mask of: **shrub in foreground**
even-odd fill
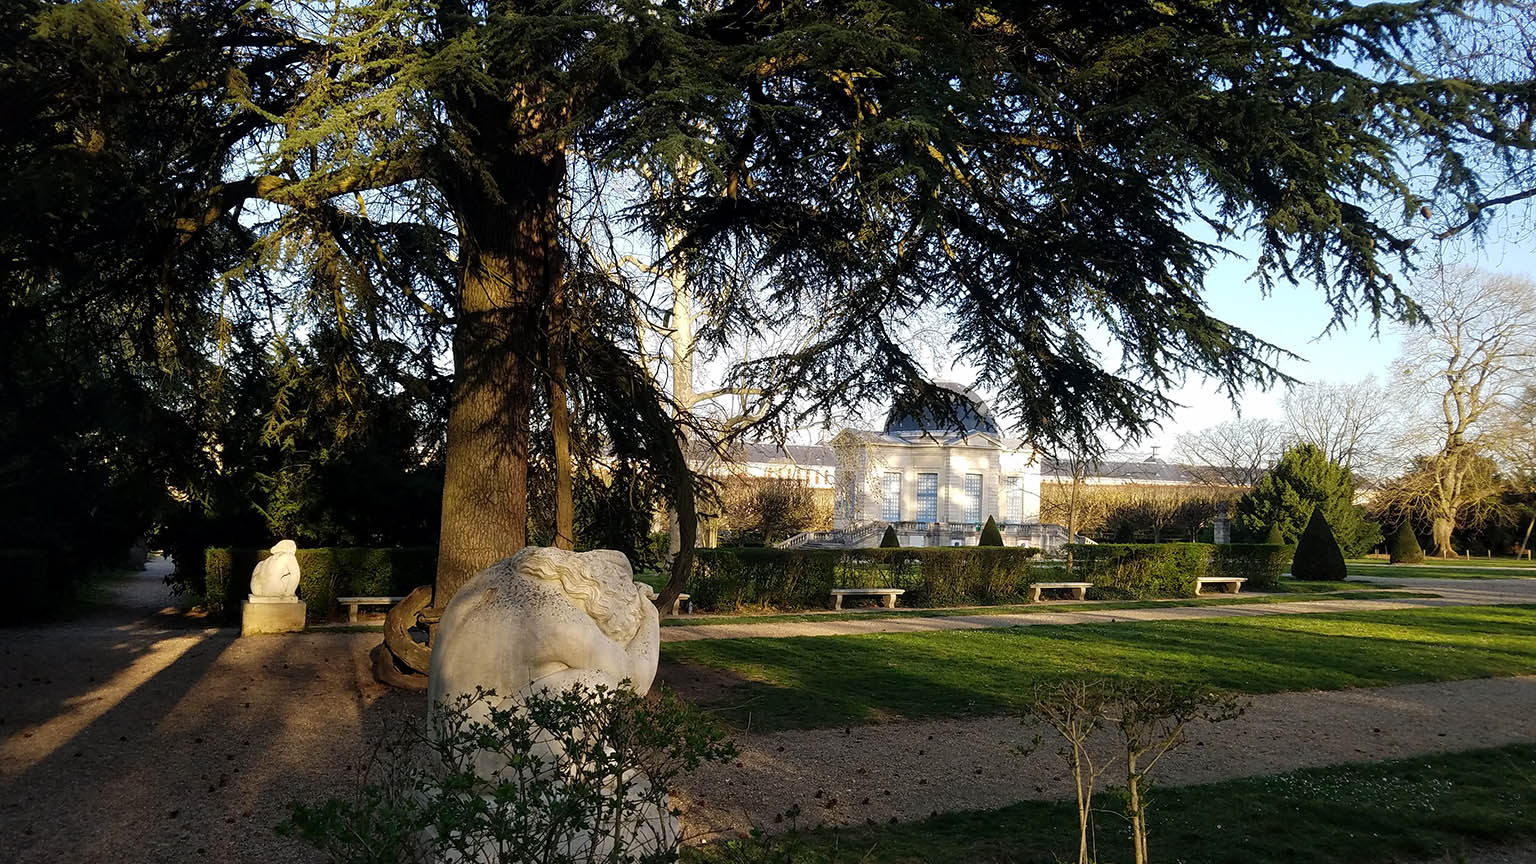
[[[541,692],[514,703],[483,690],[437,706],[429,735],[412,723],[387,743],[356,796],[314,803],[296,802],[277,832],[306,842],[334,862],[500,861],[505,862],[652,864],[675,861],[681,839],[672,828],[667,790],[702,764],[733,759],[737,751],[714,722],[665,692],[650,700],[624,685],[615,690],[577,685],[561,693]]]

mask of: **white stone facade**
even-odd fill
[[[952,545],[950,538],[973,533],[991,516],[1001,526],[1039,523],[1041,474],[1039,455],[1025,444],[985,432],[943,436],[926,433],[871,432],[849,429],[838,434],[831,442],[836,458],[834,528],[847,529],[861,524],[886,523],[895,525],[902,545]],[[950,542],[931,543],[935,535]],[[961,541],[975,543],[975,537],[964,537]]]

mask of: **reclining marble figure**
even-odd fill
[[[659,652],[659,618],[650,586],[635,582],[628,560],[622,552],[603,550],[578,553],[552,548],[528,547],[479,573],[455,593],[440,621],[432,649],[428,690],[430,707],[482,688],[495,691],[501,705],[516,704],[528,695],[545,691],[553,695],[576,686],[615,688],[625,681],[639,694],[647,693],[656,675]],[[636,844],[673,843],[677,834],[677,821],[670,813],[653,811],[639,814],[629,841]],[[493,753],[480,753],[475,759],[476,773],[489,779],[507,761]],[[483,717],[493,707],[481,701],[478,712]]]

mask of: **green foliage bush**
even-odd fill
[[[987,548],[965,548],[839,549],[723,548],[698,550],[688,589],[696,608],[711,611],[746,609],[801,609],[826,607],[833,587],[896,587],[905,589],[901,605],[920,607],[1017,602],[1026,598],[1028,585],[1040,578],[1031,568],[1031,561],[1041,553],[1038,549],[1018,547]]]
[[[713,719],[664,691],[650,700],[623,686],[616,690],[576,685],[562,692],[543,691],[508,700],[484,689],[436,706],[426,735],[416,724],[398,730],[374,756],[363,786],[355,795],[318,802],[295,802],[277,833],[304,841],[337,864],[403,864],[424,861],[494,861],[551,864],[672,864],[681,838],[670,827],[668,792],[705,763],[730,762],[738,752]]]
[[[1381,531],[1377,524],[1368,520],[1363,509],[1354,504],[1355,481],[1350,471],[1331,461],[1313,444],[1299,444],[1287,450],[1278,462],[1238,502],[1234,522],[1241,535],[1250,538],[1263,537],[1270,527],[1277,527],[1285,539],[1299,538],[1314,508],[1322,509],[1344,554],[1353,557],[1365,554],[1381,541]]]
[[[1409,522],[1404,521],[1389,541],[1388,548],[1390,562],[1394,564],[1401,563],[1415,564],[1422,563],[1425,557],[1424,552]]]
[[[1343,555],[1322,508],[1318,507],[1314,510],[1298,543],[1291,570],[1293,577],[1305,580],[1343,581],[1346,577],[1347,571]]]
[[[1212,556],[1208,573],[1202,575],[1230,578],[1244,578],[1249,581],[1243,587],[1250,590],[1264,590],[1276,587],[1281,577],[1288,572],[1296,548],[1288,544],[1223,544],[1211,546]]]
[[[323,620],[330,612],[337,596],[399,596],[434,579],[436,548],[343,548],[300,549],[296,556],[302,572],[298,595],[307,605],[309,620]],[[205,552],[205,606],[211,615],[233,620],[249,590],[249,578],[255,565],[270,554],[265,550],[242,548],[213,548]]]
[[[880,544],[880,548],[901,548],[898,537],[893,526],[887,525],[882,536]]]
[[[1178,543],[1168,544],[1127,544],[1113,543],[1074,548],[1072,581],[1088,581],[1094,584],[1088,595],[1094,599],[1140,599],[1194,595],[1196,577],[1207,575],[1211,558],[1210,546],[1206,544]]]
[[[1263,543],[1273,545],[1286,545],[1286,541],[1278,525],[1271,524],[1267,530]]]
[[[1245,578],[1248,590],[1261,590],[1274,587],[1290,562],[1291,547],[1272,544],[1224,544],[1178,543],[1174,544],[1101,544],[1074,548],[1072,580],[1095,583],[1088,596],[1097,599],[1144,599],[1164,597],[1193,596],[1198,577]]]
[[[962,605],[988,605],[1026,601],[1029,585],[1037,581],[1060,581],[1065,575],[1057,566],[1037,561],[1041,550],[1018,547],[837,549],[726,548],[697,550],[693,574],[687,588],[697,610],[716,611],[824,608],[834,587],[898,587],[906,590],[900,605],[920,608]],[[1073,580],[1095,582],[1091,597],[1136,599],[1193,595],[1198,576],[1248,578],[1247,588],[1258,590],[1275,586],[1290,564],[1291,547],[1265,544],[1184,544],[1100,544],[1074,547]]]
[[[978,545],[984,547],[1003,547],[1004,543],[999,529],[993,516],[988,516],[987,520],[981,531]]]

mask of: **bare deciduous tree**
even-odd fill
[[[1394,469],[1401,470],[1401,466],[1392,465],[1391,444],[1396,432],[1396,420],[1401,406],[1389,396],[1387,389],[1371,376],[1355,383],[1317,383],[1291,388],[1285,396],[1283,404],[1289,434],[1300,442],[1314,444],[1331,460],[1356,473],[1377,474]]]
[[[1285,425],[1272,420],[1255,418],[1229,420],[1198,431],[1181,434],[1176,442],[1176,455],[1197,481],[1208,485],[1251,486],[1273,464],[1290,441]]]
[[[1522,393],[1536,362],[1536,285],[1530,279],[1459,268],[1444,270],[1423,285],[1417,296],[1428,325],[1404,331],[1403,355],[1396,368],[1405,392],[1424,392],[1426,404],[1419,422],[1404,442],[1428,457],[1412,503],[1431,523],[1435,555],[1451,555],[1451,536],[1457,524],[1457,513],[1498,491],[1488,483],[1475,482],[1479,455],[1502,451],[1509,424],[1496,422]]]

